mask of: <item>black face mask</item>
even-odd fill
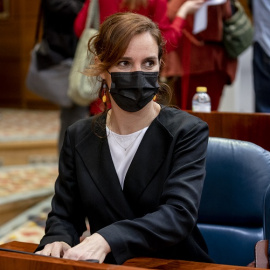
[[[114,72],[110,73],[112,81],[110,92],[114,100],[119,107],[124,110],[130,112],[135,112],[140,110],[150,102],[157,93],[159,87],[158,80],[158,76],[159,72],[147,72],[138,71],[134,72]]]

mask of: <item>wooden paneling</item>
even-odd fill
[[[234,139],[242,140],[252,142],[260,146],[269,151],[270,151],[270,139],[269,141],[270,133],[269,129],[270,123],[270,113],[241,113],[219,112],[204,113],[188,111],[190,113],[200,118],[208,123],[209,129],[209,135],[213,137],[218,137]]]
[[[56,161],[58,154],[57,144],[57,140],[49,140],[45,141],[41,141],[19,142],[8,142],[0,143],[0,166],[14,165],[18,165],[27,164],[31,163],[35,156],[42,156],[44,161],[47,159],[51,160],[54,156]]]
[[[30,53],[34,43],[34,38],[37,18],[40,0],[9,0],[10,16],[5,19],[0,19],[0,79],[1,83],[0,92],[0,107],[32,108],[34,106],[44,109],[49,108],[55,109],[58,107],[32,93],[26,88],[25,81],[30,59]]]
[[[4,225],[7,222],[11,220],[31,207],[37,204],[50,197],[48,194],[47,196],[43,196],[35,197],[17,201],[12,202],[5,204],[0,204],[0,226]]]

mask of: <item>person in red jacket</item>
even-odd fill
[[[167,16],[167,0],[99,0],[100,20],[100,25],[110,15],[118,12],[122,12],[131,11],[148,17],[156,23],[161,31],[162,34],[167,43],[166,44],[166,51],[169,52],[176,49],[178,46],[178,42],[182,35],[182,30],[185,26],[186,21],[185,19],[188,14],[193,13],[199,9],[206,0],[189,0],[177,10],[175,18],[170,22]],[[74,23],[74,29],[75,33],[79,38],[82,33],[85,27],[86,20],[87,16],[88,7],[90,3],[90,0],[86,0],[81,10],[77,16]],[[90,107],[90,114],[97,114],[103,110],[103,106],[102,102],[99,98],[98,100],[93,102]]]
[[[170,77],[181,78],[175,82],[174,91],[177,106],[185,110],[191,110],[192,104],[192,98],[196,91],[196,86],[203,86],[207,87],[207,91],[210,96],[212,111],[217,111],[224,86],[229,85],[234,81],[237,65],[237,59],[231,58],[227,55],[225,48],[222,42],[223,30],[223,21],[232,16],[232,11],[230,1],[228,0],[224,3],[218,5],[208,6],[207,27],[205,30],[193,35],[194,15],[188,15],[186,19],[186,24],[184,32],[177,49],[169,53],[164,60],[166,64],[163,70],[162,76],[169,78]],[[188,0],[170,0],[168,3],[168,17],[173,21],[180,7],[186,4]]]

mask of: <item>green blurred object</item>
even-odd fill
[[[230,18],[224,21],[223,34],[223,42],[227,53],[231,58],[236,58],[243,52],[252,44],[253,38],[253,26],[249,18],[245,12],[243,7],[239,1],[235,0],[231,0],[232,6],[234,6],[236,11]]]

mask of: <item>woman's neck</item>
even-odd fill
[[[124,135],[130,134],[149,126],[159,113],[161,108],[160,105],[155,102],[151,102],[138,112],[128,112],[124,111],[119,108],[112,108],[108,113],[106,123],[109,128],[114,132],[119,134]]]

